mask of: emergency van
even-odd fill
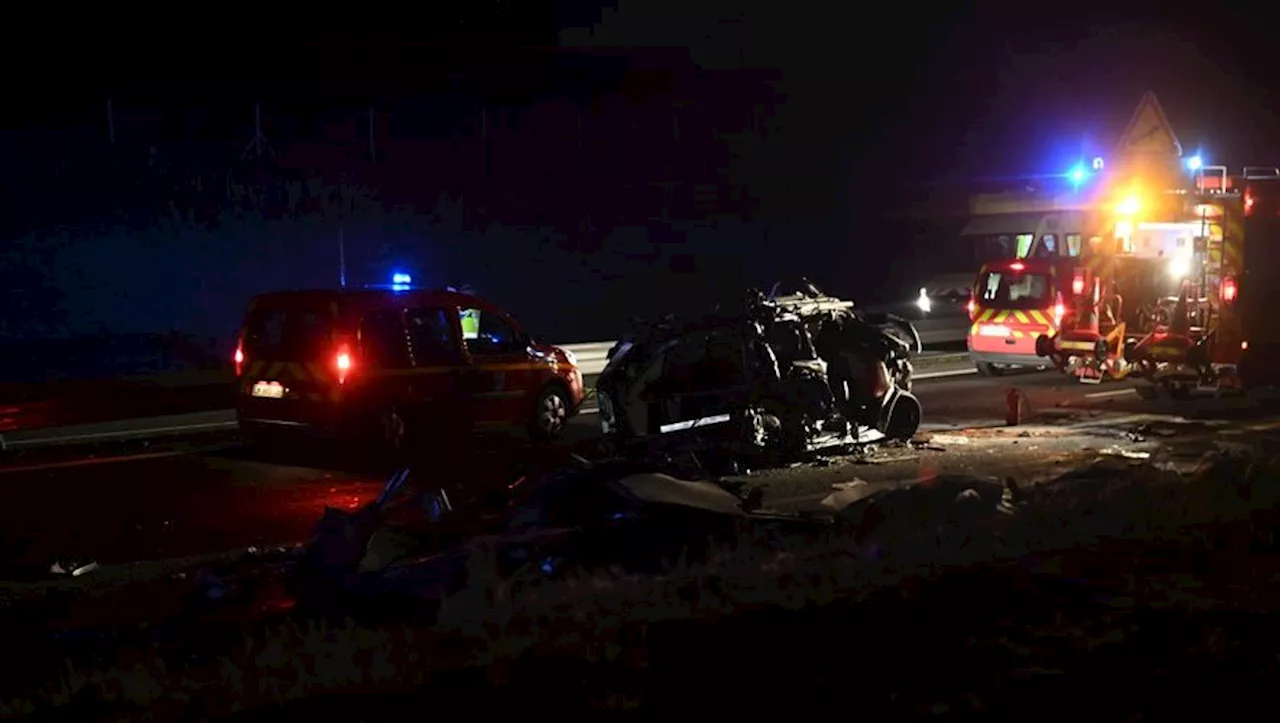
[[[998,260],[984,265],[977,276],[969,302],[970,327],[967,338],[968,351],[979,373],[985,376],[996,375],[1009,368],[1020,367],[1045,368],[1049,362],[1036,354],[1037,339],[1042,336],[1053,336],[1067,309],[1067,297],[1058,281],[1062,260],[1056,257]]]
[[[240,427],[248,440],[261,441],[277,432],[301,432],[311,436],[376,441],[396,450],[433,433],[523,426],[535,439],[548,440],[558,436],[584,400],[583,378],[571,351],[535,342],[508,314],[476,296],[449,290],[389,289],[285,291],[257,296],[248,304],[234,357],[237,380],[236,411]]]

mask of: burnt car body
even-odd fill
[[[806,282],[800,292],[784,295],[749,290],[742,310],[680,322],[670,319],[642,325],[615,345],[596,386],[603,435],[623,445],[715,447],[735,456],[795,456],[813,452],[912,437],[921,421],[920,403],[911,392],[912,357],[920,351],[919,337],[911,323],[897,316],[865,314],[851,302],[827,296]]]
[[[295,576],[298,603],[316,613],[328,608],[342,615],[377,616],[433,615],[441,599],[465,589],[477,573],[517,582],[553,578],[574,571],[618,570],[631,574],[662,574],[676,561],[697,562],[719,546],[738,543],[744,536],[767,542],[826,532],[836,522],[833,517],[776,514],[754,510],[753,496],[718,481],[679,478],[641,461],[618,459],[593,462],[579,461],[538,477],[523,478],[495,493],[460,504],[444,489],[407,467],[392,477],[378,500],[354,514],[328,508]]]

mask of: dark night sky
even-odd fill
[[[878,249],[854,242],[868,216],[892,215],[868,189],[888,185],[906,202],[956,195],[973,180],[1062,172],[1079,159],[1107,153],[1145,89],[1156,91],[1185,148],[1201,150],[1208,161],[1240,166],[1280,160],[1273,25],[1269,15],[1242,5],[1231,11],[1200,5],[1168,5],[1160,15],[1152,3],[1109,3],[1127,16],[1101,3],[1043,4],[1002,2],[855,5],[811,0],[745,5],[724,0],[697,3],[672,0],[633,0],[617,3],[499,2],[407,11],[402,6],[314,9],[284,25],[279,17],[221,11],[215,16],[82,19],[74,30],[32,22],[30,34],[0,50],[8,72],[3,128],[41,126],[83,118],[86,97],[125,90],[162,98],[305,97],[315,102],[402,91],[431,74],[433,51],[404,46],[446,45],[473,58],[496,48],[521,45],[684,46],[707,67],[738,64],[781,69],[787,102],[779,112],[780,131],[757,161],[756,172],[824,197],[827,215],[840,218],[845,232],[831,235],[828,256],[842,264],[866,266],[866,257],[893,263]],[[6,202],[23,204],[20,185],[9,180]]]
[[[1039,171],[1077,153],[1082,143],[1107,144],[1145,89],[1155,89],[1188,148],[1203,144],[1210,154],[1240,164],[1277,154],[1272,24],[1267,17],[1242,6],[1230,11],[1204,5],[1165,7],[1163,14],[1141,11],[1152,3],[1112,3],[1126,12],[1098,12],[1103,3],[1070,3],[1058,10],[1028,3],[988,2],[901,7],[882,3],[864,8],[816,0],[748,5],[727,0],[622,2],[616,11],[599,2],[496,2],[488,17],[478,10],[434,8],[409,31],[388,31],[383,12],[354,17],[346,30],[318,12],[281,31],[276,18],[222,13],[211,24],[238,27],[236,33],[166,33],[118,19],[119,34],[33,32],[48,41],[6,47],[10,68],[38,67],[41,72],[11,76],[10,98],[28,100],[6,114],[5,126],[50,113],[72,89],[95,85],[149,89],[162,94],[253,93],[256,87],[318,96],[345,87],[375,86],[413,79],[412,50],[391,56],[385,45],[441,42],[474,50],[519,42],[550,45],[554,38],[587,44],[689,46],[708,65],[736,62],[784,70],[795,165],[806,166],[833,149],[855,176],[865,164],[882,164],[909,180]],[[350,49],[352,41],[374,47]]]

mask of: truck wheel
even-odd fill
[[[556,439],[563,431],[568,421],[570,405],[567,394],[560,386],[552,385],[543,390],[537,399],[528,426],[529,435],[536,441],[546,442]]]
[[[992,363],[986,362],[976,362],[975,366],[979,375],[985,377],[994,377],[1001,376],[1004,371]]]

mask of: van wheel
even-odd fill
[[[985,377],[994,377],[1001,376],[1004,370],[989,362],[976,362],[975,366],[979,375]]]
[[[535,404],[528,428],[531,437],[538,441],[550,441],[556,439],[563,431],[568,419],[570,406],[566,393],[559,386],[550,386],[542,391]]]

